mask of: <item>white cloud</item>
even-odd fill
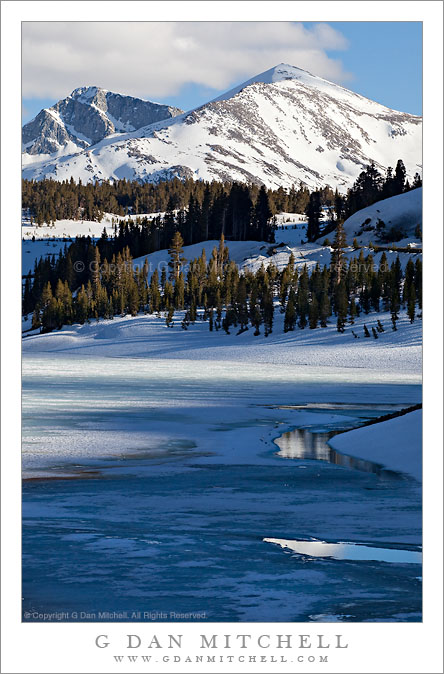
[[[344,72],[341,62],[328,56],[327,51],[347,49],[347,42],[342,35],[328,24],[317,24],[309,29],[300,24],[285,22],[44,22],[24,22],[23,27],[22,61],[23,93],[24,98],[63,98],[78,86],[95,85],[114,91],[152,99],[178,94],[183,84],[190,83],[212,87],[218,90],[228,88],[281,62],[289,63],[331,80],[342,83],[352,78],[350,73]]]

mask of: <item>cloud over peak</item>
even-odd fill
[[[222,90],[242,81],[281,62],[290,63],[330,80],[343,83],[351,79],[350,73],[345,72],[340,61],[329,56],[326,51],[347,49],[347,43],[344,37],[329,24],[319,23],[307,28],[300,23],[280,22],[24,22],[23,27],[23,97],[28,98],[63,98],[76,87],[94,82],[99,86],[112,91],[152,99],[178,95],[183,85],[192,84]]]

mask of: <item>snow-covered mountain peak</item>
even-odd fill
[[[112,135],[131,132],[164,119],[173,117],[183,112],[177,108],[111,92],[96,86],[77,87],[72,93],[49,108],[43,110],[22,129],[22,137],[24,156],[24,164],[34,164],[38,161],[58,158],[63,156],[76,154]]]
[[[94,86],[85,86],[76,88],[72,91],[71,96],[73,98],[85,97],[87,99],[92,98],[96,94],[99,89],[102,90],[100,87]]]
[[[344,192],[371,161],[383,172],[402,158],[410,179],[421,167],[421,118],[393,110],[295,66],[282,63],[253,77],[198,108],[182,114],[177,110],[91,87],[75,90],[76,97],[69,97],[46,112],[41,129],[41,137],[50,132],[58,134],[57,117],[75,137],[75,146],[70,150],[65,138],[64,157],[42,157],[42,150],[32,141],[34,130],[24,127],[24,144],[27,133],[32,143],[25,145],[24,176],[35,179],[47,177],[57,180],[73,178],[84,182],[120,178],[152,182],[174,177],[210,180],[235,180],[277,187],[304,184],[313,189],[328,185]],[[78,126],[85,110],[89,111],[87,123]],[[67,100],[70,118],[64,114]],[[149,109],[157,114],[148,116]]]
[[[95,98],[99,92],[105,95],[110,92],[106,90],[96,86],[85,86],[83,87],[79,87],[73,90],[71,94],[70,93],[70,98],[77,100],[86,104],[90,104],[91,100]]]
[[[279,82],[291,80],[300,80],[307,76],[311,78],[319,79],[304,70],[292,65],[281,63],[263,72],[258,74],[224,93],[212,100],[211,102],[226,100],[234,96],[249,86],[257,83],[272,84]]]
[[[253,80],[260,81],[266,83],[273,83],[285,80],[301,79],[307,76],[316,79],[322,79],[313,75],[308,71],[299,67],[285,63],[280,63],[272,68],[256,76]]]

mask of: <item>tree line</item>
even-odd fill
[[[363,170],[345,196],[327,186],[313,192],[303,185],[296,189],[294,185],[288,190],[282,187],[275,190],[256,185],[233,182],[211,182],[173,179],[155,184],[124,180],[112,182],[107,181],[83,184],[72,179],[60,182],[45,179],[41,181],[22,180],[22,206],[38,226],[60,219],[82,219],[100,221],[105,211],[120,216],[162,212],[166,215],[151,218],[151,236],[150,249],[142,250],[142,254],[167,246],[174,231],[180,230],[186,245],[209,239],[219,239],[223,233],[226,239],[273,241],[273,216],[279,212],[306,213],[308,222],[307,239],[312,241],[334,230],[338,222],[342,222],[356,212],[378,201],[419,187],[423,184],[417,172],[411,185],[406,178],[406,171],[403,161],[399,159],[394,170],[389,166],[384,177],[372,163]],[[147,218],[139,218],[139,225],[148,225]],[[383,237],[384,223],[380,222],[380,233]],[[396,232],[390,232],[390,237],[396,241]],[[326,209],[328,218],[322,217]]]
[[[224,217],[224,212],[231,211],[231,216],[239,209],[241,216],[245,209],[254,207],[259,197],[261,189],[260,185],[229,182],[207,182],[190,179],[180,180],[176,178],[154,184],[128,180],[106,181],[83,184],[72,179],[59,182],[49,179],[39,181],[22,179],[22,207],[27,210],[33,222],[39,226],[62,219],[99,221],[105,212],[121,216],[172,211],[184,211],[197,204],[206,217],[211,219],[209,212],[213,206],[216,211],[221,211],[220,217]],[[298,190],[293,186],[289,191],[281,187],[275,190],[269,189],[265,190],[272,215],[282,211],[303,213],[311,192],[303,185]],[[327,194],[329,187],[320,192]]]
[[[46,333],[68,324],[128,314],[135,316],[139,313],[164,314],[167,326],[173,327],[175,311],[185,310],[180,324],[184,330],[198,319],[208,321],[210,331],[225,330],[228,334],[234,328],[238,334],[252,328],[255,335],[269,335],[273,329],[275,309],[284,314],[284,330],[325,328],[333,319],[339,332],[344,332],[347,326],[353,326],[357,315],[390,311],[392,329],[396,330],[401,309],[405,309],[412,323],[422,310],[422,261],[409,259],[404,273],[398,256],[390,266],[384,252],[377,266],[371,253],[366,256],[361,248],[359,255],[347,260],[344,254],[345,240],[343,227],[339,222],[332,248],[331,264],[321,267],[318,263],[310,275],[307,266],[298,271],[293,254],[281,272],[272,264],[254,272],[247,270],[240,272],[236,263],[232,261],[223,235],[208,261],[204,249],[198,258],[188,261],[184,258],[182,234],[176,230],[170,243],[168,264],[159,269],[150,270],[147,258],[142,266],[134,264],[128,245],[108,259],[101,254],[100,240],[96,245],[87,238],[80,238],[54,261],[46,261],[48,278],[40,277],[38,287],[31,277],[26,278],[24,293],[24,314],[33,313],[32,327]],[[379,318],[370,332],[366,324],[362,336],[377,338],[384,328]],[[71,256],[81,253],[81,259]]]

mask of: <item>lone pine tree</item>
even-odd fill
[[[168,254],[170,255],[170,260],[168,265],[170,269],[170,280],[177,281],[179,277],[183,263],[187,261],[183,256],[183,248],[184,242],[180,232],[176,231],[171,242],[170,247],[168,250]]]

